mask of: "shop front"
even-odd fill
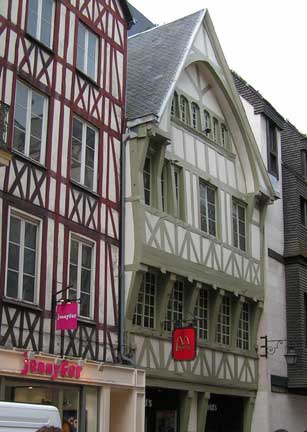
[[[1,400],[16,402],[53,405],[58,408],[62,419],[67,421],[71,424],[73,432],[117,432],[122,431],[124,426],[130,431],[143,432],[144,426],[145,375],[143,371],[121,366],[116,366],[95,362],[62,358],[30,352],[0,350]]]
[[[146,432],[179,432],[183,430],[196,430],[196,424],[201,425],[197,430],[201,430],[205,432],[244,432],[244,418],[247,414],[246,407],[250,398],[223,394],[217,394],[209,392],[189,391],[183,389],[170,389],[170,383],[168,387],[146,387],[145,431]]]

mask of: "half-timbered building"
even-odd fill
[[[119,291],[119,250],[120,170],[121,139],[124,125],[125,88],[127,45],[127,28],[132,20],[127,4],[124,0],[1,0],[0,7],[0,280],[0,394],[2,400],[56,404],[63,417],[79,423],[78,431],[123,431],[142,431],[142,420],[136,418],[136,407],[142,406],[144,373],[131,368],[115,365],[121,361],[118,347],[119,321],[118,303]],[[56,330],[55,307],[59,300],[78,302],[78,321],[76,330]]]
[[[137,365],[146,369],[146,431],[204,432],[221,431],[237,432],[250,431],[258,383],[258,356],[255,348],[259,319],[262,313],[265,288],[265,232],[264,227],[267,205],[274,200],[275,195],[207,10],[130,37],[128,43],[128,106],[127,110],[129,134],[126,151],[126,333],[128,352]],[[174,361],[173,355],[178,346],[172,346],[172,330],[191,324],[197,329],[197,355],[192,361]],[[186,349],[189,344],[185,338],[182,348]]]

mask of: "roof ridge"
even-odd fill
[[[144,31],[133,35],[128,38],[129,40],[141,35],[142,35],[151,31],[166,27],[166,26],[171,25],[178,22],[178,21],[185,20],[193,16],[194,15],[199,15],[200,13],[204,13],[206,9],[201,9],[189,15],[182,17],[170,22],[159,25],[156,25],[156,26]]]

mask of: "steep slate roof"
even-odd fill
[[[156,26],[154,23],[153,23],[147,18],[137,9],[132,5],[128,3],[129,8],[134,20],[134,24],[130,29],[128,32],[129,37],[135,34],[137,34],[143,32]]]
[[[234,71],[232,71],[234,82],[237,89],[238,93],[254,107],[254,114],[263,114],[269,118],[282,130],[284,126],[284,119],[266,99],[256,90]]]
[[[127,116],[128,120],[136,119],[150,114],[158,116],[164,101],[175,79],[179,68],[189,48],[196,30],[206,11],[202,10],[191,15],[178,20],[130,37],[128,41],[128,65],[127,88]]]

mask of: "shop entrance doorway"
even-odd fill
[[[209,403],[205,432],[243,432],[243,415],[244,413],[243,398],[212,394],[210,398]]]
[[[179,419],[180,391],[158,388],[146,388],[145,428],[145,432],[179,432]]]

